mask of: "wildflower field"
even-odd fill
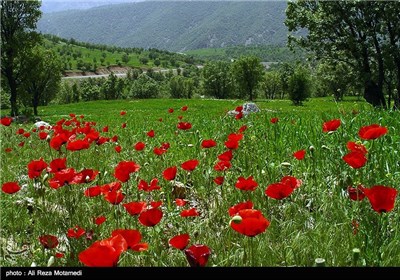
[[[400,112],[375,110],[360,101],[346,101],[338,103],[326,99],[313,99],[300,107],[291,106],[289,101],[258,101],[261,112],[240,117],[242,100],[159,100],[101,101],[39,108],[40,117],[51,125],[35,127],[32,123],[21,124],[6,117],[1,118],[1,266],[71,266],[168,267],[206,266],[230,267],[279,266],[314,266],[316,259],[325,259],[325,266],[400,266],[400,220],[398,195],[400,184]],[[237,110],[237,118],[227,115],[228,110]]]

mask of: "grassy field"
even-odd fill
[[[8,126],[1,125],[1,259],[0,266],[30,266],[33,261],[39,266],[67,266],[100,265],[167,267],[197,265],[230,267],[235,266],[296,266],[305,267],[314,266],[317,258],[325,259],[325,266],[400,266],[400,224],[399,204],[393,191],[400,188],[400,112],[375,110],[364,102],[351,99],[338,103],[326,98],[310,100],[300,107],[293,106],[289,101],[255,101],[262,111],[237,120],[225,113],[243,104],[242,100],[149,100],[101,101],[39,108],[39,116],[57,128],[33,131],[33,124],[12,123]],[[342,158],[350,152],[348,141],[356,143],[367,161],[356,168]],[[57,171],[36,165],[36,175],[31,165],[41,158],[48,165],[55,159],[65,159],[66,163]],[[378,123],[387,133],[360,134],[360,128]],[[361,202],[349,199],[355,195],[347,188],[362,185],[359,196],[367,195]],[[323,131],[323,123],[340,119],[340,126]],[[15,182],[21,188],[13,193],[3,185],[8,182]],[[216,146],[203,148],[203,140],[215,140]],[[38,132],[47,132],[49,141],[41,140]],[[161,188],[150,191],[141,181]],[[57,147],[55,137],[63,134],[63,142]],[[138,141],[146,144],[143,150],[134,149]],[[298,159],[292,154],[303,150],[304,158]],[[189,160],[197,160],[197,165],[187,167]],[[385,193],[373,193],[381,185]],[[78,177],[86,169],[92,169],[83,177]],[[75,145],[79,139],[86,143],[82,146]],[[223,177],[222,185],[216,183],[218,177]],[[176,166],[176,177],[169,172]],[[291,175],[290,183],[281,179]],[[159,182],[154,185],[149,183],[156,178]],[[232,159],[221,156],[231,153]]]

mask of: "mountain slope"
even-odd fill
[[[285,44],[287,30],[284,24],[286,3],[282,1],[231,2],[221,1],[211,1],[149,2],[118,4],[93,8],[79,11],[67,11],[44,14],[38,25],[38,30],[43,33],[49,33],[65,38],[73,38],[80,41],[124,47],[135,47],[164,49],[172,51],[183,51],[193,49],[239,45],[263,45],[267,44],[280,45]]]

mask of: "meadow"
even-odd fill
[[[400,112],[373,109],[363,101],[348,98],[338,104],[329,98],[313,98],[302,106],[294,106],[287,100],[272,101],[260,100],[255,102],[262,111],[238,118],[226,114],[230,109],[240,111],[243,100],[183,100],[169,99],[101,101],[39,107],[40,118],[52,126],[36,128],[32,123],[22,124],[2,119],[1,132],[1,266],[61,266],[178,267],[196,266],[241,267],[269,266],[278,267],[311,267],[324,260],[324,266],[343,267],[353,266],[382,267],[400,266],[400,221],[398,194],[400,186]]]

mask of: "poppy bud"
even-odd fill
[[[281,165],[283,167],[291,167],[291,164],[288,162],[282,162]]]
[[[236,224],[240,224],[242,221],[242,217],[237,215],[235,216],[233,216],[230,222],[231,224],[232,222]]]
[[[315,147],[311,145],[309,148],[309,151],[312,152],[315,150]]]
[[[325,267],[325,259],[321,258],[316,258],[315,261],[315,266],[318,267]]]
[[[49,135],[47,135],[46,140],[48,142],[50,142],[51,138],[51,136]]]
[[[322,145],[321,148],[326,150],[330,150],[330,148],[328,146],[324,145]]]
[[[356,248],[355,248],[352,250],[353,254],[353,264],[356,265],[360,255],[360,249]]]
[[[51,256],[48,261],[47,263],[47,267],[51,267],[54,263],[55,259],[54,256]]]
[[[44,176],[43,175],[42,183],[46,181],[49,176],[48,172],[47,174],[46,172]]]

